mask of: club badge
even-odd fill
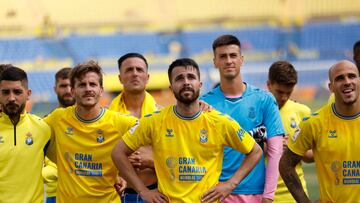
[[[98,130],[97,133],[98,137],[97,135],[97,139],[96,137],[98,143],[100,143],[104,142],[105,139],[103,135],[103,131],[102,130]]]
[[[32,145],[33,144],[33,140],[32,135],[29,131],[26,135],[25,143],[28,145]]]

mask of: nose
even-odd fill
[[[11,92],[10,93],[8,99],[10,101],[15,101],[15,94]]]

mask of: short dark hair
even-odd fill
[[[356,42],[355,43],[353,47],[353,52],[355,56],[355,53],[360,53],[360,40]]]
[[[170,64],[169,66],[168,73],[168,77],[171,84],[171,76],[172,72],[175,67],[182,66],[186,67],[191,66],[195,68],[199,78],[200,80],[200,72],[198,64],[192,59],[188,58],[179,58],[181,59],[177,59]]]
[[[4,68],[0,76],[0,82],[4,80],[13,81],[21,81],[24,87],[28,88],[28,78],[26,72],[23,70],[10,64],[8,64],[7,63],[6,68]]]
[[[72,68],[68,67],[64,67],[66,68],[63,68],[56,72],[55,77],[55,84],[57,84],[58,80],[61,79],[69,79],[70,77],[70,73]]]
[[[297,72],[292,64],[287,61],[278,61],[276,62],[275,62],[270,66],[268,75],[268,79],[270,82],[274,82],[283,85],[293,85],[297,84]]]
[[[102,69],[98,64],[97,62],[93,60],[90,60],[86,62],[85,63],[79,64],[72,69],[70,73],[70,79],[71,87],[74,88],[75,84],[75,79],[81,79],[85,74],[89,72],[93,72],[97,74],[99,77],[99,82],[101,87],[103,87],[103,80]]]
[[[1,77],[1,73],[6,69],[10,67],[12,67],[12,65],[10,64],[0,64],[0,75]]]
[[[138,53],[128,53],[124,55],[119,58],[117,62],[118,62],[118,67],[119,71],[120,71],[122,63],[127,59],[129,58],[133,58],[133,57],[142,59],[145,63],[146,64],[146,68],[148,68],[148,64],[146,58],[142,55]]]
[[[215,49],[222,46],[231,45],[235,45],[239,46],[239,47],[241,51],[241,44],[240,40],[236,37],[232,35],[223,35],[214,40],[214,41],[212,45],[213,51],[215,54]]]

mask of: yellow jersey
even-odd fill
[[[326,105],[316,113],[312,114],[309,118],[305,118],[300,124],[299,128],[289,139],[288,147],[293,152],[302,156],[309,148],[313,150],[320,190],[320,200],[323,202],[333,202],[350,203],[359,202],[360,184],[360,154],[359,156],[360,142],[355,141],[359,139],[360,131],[360,112],[353,116],[349,117],[339,115],[336,111],[335,104],[330,105]]]
[[[50,127],[40,118],[34,115],[25,113],[20,115],[20,119],[16,126],[13,125],[9,117],[4,113],[0,113],[0,202],[12,203],[27,202],[38,203],[44,201],[44,191],[43,180],[41,174],[44,158],[44,149],[49,140],[51,133]]]
[[[285,132],[290,138],[298,127],[299,123],[301,122],[303,118],[309,116],[311,112],[310,108],[305,105],[295,102],[289,99],[282,107],[280,110],[280,114],[285,131]],[[274,198],[274,203],[296,203],[295,199],[292,196],[280,175],[279,177],[277,187]],[[301,161],[296,167],[296,171],[299,176],[300,180],[305,191],[307,194],[307,189],[303,171],[301,165]]]
[[[183,117],[177,113],[175,106],[169,106],[146,116],[140,120],[140,125],[133,126],[123,137],[124,142],[133,150],[145,145],[151,145],[153,152],[155,169],[158,177],[158,187],[159,191],[168,197],[171,202],[200,202],[200,199],[204,192],[218,183],[219,177],[221,172],[223,152],[225,145],[233,148],[247,155],[253,148],[255,141],[247,132],[243,130],[235,120],[226,115],[214,110],[210,112],[199,112],[192,117]]]
[[[72,201],[78,203],[116,203],[120,202],[120,198],[113,186],[116,180],[118,172],[111,158],[111,153],[113,148],[127,130],[136,123],[137,119],[131,116],[124,115],[102,108],[100,115],[92,120],[82,120],[76,113],[75,106],[64,108],[58,108],[50,114],[44,119],[52,128],[53,132],[53,136],[47,154],[50,159],[56,162],[58,169],[58,184],[56,196],[58,203],[67,203]]]
[[[141,112],[141,117],[142,117],[147,114],[151,113],[157,110],[158,110],[158,106],[156,103],[156,102],[152,96],[147,92],[145,92],[145,97],[142,105]],[[130,115],[130,111],[127,110],[123,97],[123,92],[113,99],[108,109],[114,111],[129,115]]]
[[[57,178],[57,167],[55,163],[51,161],[46,157],[45,156],[44,165],[44,166],[42,170],[42,176],[46,185],[45,192],[46,190],[46,197],[54,197],[56,196]]]

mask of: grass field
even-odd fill
[[[305,175],[305,178],[307,183],[307,187],[309,194],[311,200],[315,200],[319,199],[319,193],[318,182],[314,163],[310,164],[302,164]]]

